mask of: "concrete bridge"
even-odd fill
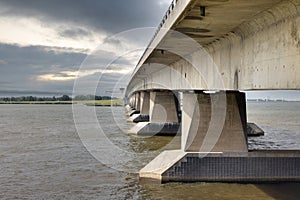
[[[168,134],[181,133],[181,149],[174,151],[166,151],[161,154],[140,171],[140,177],[159,179],[163,182],[172,181],[232,181],[236,182],[251,181],[300,181],[300,151],[265,151],[249,152],[247,146],[247,123],[245,94],[240,91],[259,90],[300,90],[300,0],[174,0],[168,10],[149,45],[138,63],[127,87],[126,94],[128,112],[132,120],[139,123],[131,131],[138,134]]]

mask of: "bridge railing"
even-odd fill
[[[146,48],[143,54],[139,60],[137,64],[135,69],[134,70],[132,75],[135,74],[136,71],[142,59],[146,53],[146,52],[149,48],[152,43],[163,26],[171,13],[173,11],[179,0],[173,0],[171,4],[168,8],[168,9],[160,23],[157,28],[154,34]]]

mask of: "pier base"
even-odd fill
[[[162,153],[139,172],[140,178],[154,179],[162,183],[171,182],[238,182],[243,183],[266,182],[300,182],[300,151],[289,151],[285,150],[269,151],[256,151],[244,153],[224,153],[220,152],[208,153],[186,152],[180,150],[166,151]]]
[[[126,114],[130,117],[133,117],[131,116],[135,115],[140,113],[140,111],[133,109]]]
[[[149,120],[149,115],[137,114],[135,114],[128,118],[128,121],[131,121],[136,123],[141,122],[148,122]]]
[[[133,133],[139,135],[147,136],[154,135],[173,136],[179,133],[180,124],[178,123],[158,123],[144,122],[140,122],[130,130],[129,133]]]

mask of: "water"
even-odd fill
[[[265,131],[265,135],[261,137],[257,138],[249,138],[249,148],[252,149],[300,149],[300,102],[248,102],[247,106],[248,114],[248,122],[254,122],[258,125]]]
[[[109,167],[111,163],[102,163],[93,157],[83,145],[77,133],[73,119],[72,106],[68,105],[0,105],[0,199],[7,199],[131,199],[297,199],[300,195],[299,188],[300,184],[235,184],[203,183],[183,184],[179,183],[161,184],[139,181],[137,172],[164,149],[179,148],[180,137],[138,137],[124,133],[123,130],[127,130],[134,125],[126,121],[123,107],[114,108],[115,117],[111,117],[112,108],[104,107],[96,107],[97,118],[105,134],[113,144],[123,151],[126,163],[116,162],[115,166]],[[249,146],[253,149],[299,149],[300,123],[300,103],[260,103],[250,102],[248,106],[248,120],[256,123],[266,131],[266,135],[258,138],[251,138]],[[116,154],[110,149],[103,145],[96,148],[103,156]],[[95,125],[87,123],[87,128]],[[93,106],[86,109],[94,109]]]

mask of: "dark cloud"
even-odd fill
[[[32,46],[28,47],[22,47],[11,45],[4,44],[0,44],[0,59],[5,61],[5,63],[0,64],[0,78],[2,83],[0,85],[0,90],[31,90],[35,87],[35,90],[59,90],[70,89],[70,87],[60,83],[48,83],[49,85],[44,84],[46,83],[41,83],[36,80],[37,76],[50,73],[55,73],[66,70],[78,70],[78,68],[86,56],[86,54],[76,53],[71,53],[51,51],[47,50],[49,47]]]
[[[87,55],[82,53],[66,52],[59,52],[50,49],[53,47],[35,46],[21,47],[19,46],[3,44],[0,44],[0,59],[5,61],[7,63],[0,64],[1,68],[0,69],[2,73],[7,71],[8,72],[21,72],[23,73],[30,69],[34,69],[35,73],[42,72],[51,72],[51,70],[63,69],[67,70],[68,69],[72,69],[72,66],[77,67],[80,65],[83,60]]]
[[[69,29],[61,30],[59,33],[60,36],[70,38],[76,39],[84,37],[87,37],[92,35],[91,32],[88,31],[80,28],[72,28],[74,29]]]
[[[117,46],[122,45],[122,42],[118,39],[110,37],[108,37],[104,39],[103,44],[106,44],[119,45]]]
[[[89,27],[113,33],[133,28],[140,27],[157,26],[163,15],[166,10],[167,5],[163,6],[159,5],[157,1],[147,0],[86,0],[82,1],[66,0],[53,0],[49,1],[33,0],[1,0],[0,3],[9,8],[6,12],[1,14],[15,16],[15,15],[31,17],[37,17],[44,20],[46,23],[50,21],[60,21],[71,22],[77,24],[88,25]]]

